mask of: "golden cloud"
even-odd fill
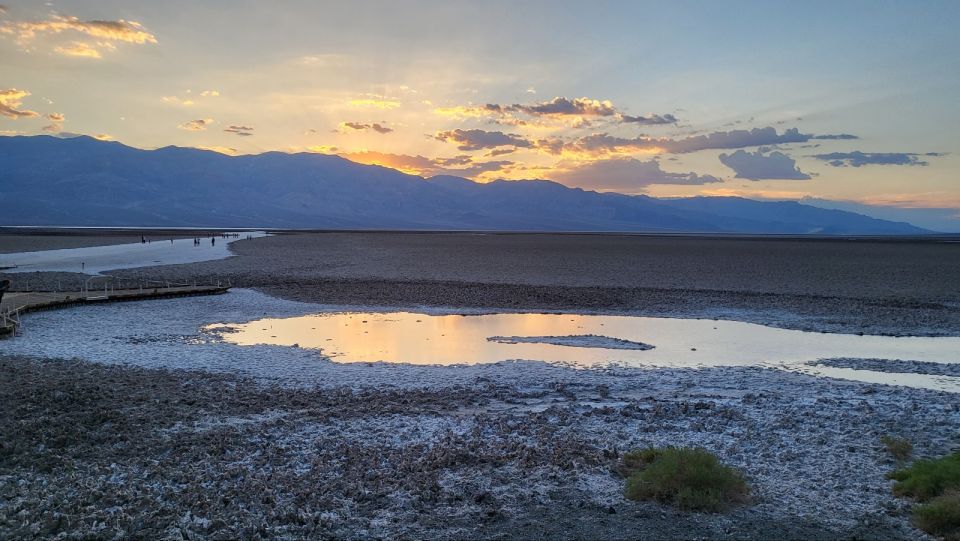
[[[88,43],[75,41],[68,45],[55,47],[54,51],[65,56],[70,56],[92,58],[98,59],[102,57],[100,50],[94,46]],[[110,43],[105,42],[96,44],[104,49],[112,50],[116,48]]]
[[[39,116],[37,112],[29,110],[21,109],[22,99],[31,95],[30,92],[13,88],[0,90],[0,115],[14,119]]]
[[[75,41],[67,45],[60,45],[54,48],[55,52],[68,56],[92,58],[101,58],[103,51],[112,51],[117,47],[111,42],[121,42],[141,45],[158,43],[156,37],[136,21],[127,21],[122,19],[114,21],[104,20],[83,21],[76,17],[59,15],[53,15],[50,19],[41,21],[12,21],[0,26],[0,33],[14,36],[17,43],[22,47],[27,47],[40,35],[57,35],[67,32],[75,32],[94,38],[94,42]]]
[[[351,106],[360,108],[393,109],[400,107],[400,102],[396,99],[378,95],[366,95],[365,97],[353,99],[348,102]]]
[[[126,21],[122,19],[115,21],[97,20],[81,21],[78,17],[55,15],[51,19],[44,21],[23,21],[7,23],[2,29],[3,33],[14,34],[21,43],[32,41],[39,34],[57,34],[67,31],[76,31],[102,40],[119,41],[136,44],[157,43],[156,37],[145,29],[140,23],[133,21]]]
[[[160,99],[165,103],[183,106],[191,106],[195,104],[192,100],[186,99],[182,99],[176,96],[164,96]]]
[[[493,173],[509,167],[514,162],[504,161],[476,161],[469,155],[460,155],[448,158],[429,158],[419,155],[394,154],[372,151],[353,152],[339,153],[340,156],[357,163],[369,165],[378,165],[398,170],[408,174],[426,177],[438,175],[455,175],[470,178],[478,177],[486,173]]]

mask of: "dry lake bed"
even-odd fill
[[[84,271],[141,279],[190,281],[216,277],[238,286],[226,295],[86,306],[24,315],[22,335],[0,343],[0,537],[297,538],[577,539],[695,538],[704,539],[923,539],[909,522],[909,502],[893,497],[886,474],[897,465],[880,442],[885,435],[909,439],[918,456],[940,456],[960,447],[960,244],[944,242],[571,235],[356,233],[304,233],[238,238],[214,257],[182,259],[177,238],[169,254],[151,254],[146,267],[136,266],[139,242],[37,240],[0,236],[0,251],[12,261],[28,251],[50,268],[6,274],[16,288],[54,287],[88,279],[74,269],[56,267],[52,251],[92,249],[113,259]],[[650,446],[701,446],[743,472],[752,489],[748,502],[722,514],[688,513],[655,503],[626,501],[617,466],[624,451]]]

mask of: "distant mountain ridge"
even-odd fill
[[[927,231],[905,223],[877,219],[850,212],[820,208],[793,202],[771,202],[722,197],[666,199],[587,191],[544,180],[499,181],[483,184],[450,175],[425,179],[383,167],[358,164],[336,156],[310,153],[288,154],[274,151],[256,155],[230,156],[200,149],[173,147],[145,150],[83,136],[67,139],[48,136],[0,136],[0,225],[156,226],[388,229],[457,229],[555,231],[705,232],[805,234],[919,234]]]

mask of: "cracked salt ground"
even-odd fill
[[[518,359],[570,365],[583,368],[628,367],[696,367],[746,365],[769,366],[815,375],[960,392],[960,378],[932,373],[906,373],[860,370],[848,366],[809,365],[811,361],[831,358],[910,359],[931,363],[956,363],[960,337],[897,337],[826,334],[779,329],[741,322],[603,315],[452,312],[437,310],[421,312],[358,312],[343,308],[281,300],[241,288],[226,295],[95,306],[33,314],[24,318],[24,336],[0,345],[0,352],[43,357],[66,357],[112,363],[133,363],[148,367],[191,368],[239,373],[303,386],[315,383],[348,384],[356,378],[364,379],[362,367],[380,361],[427,365],[489,364]],[[654,345],[654,349],[609,347],[621,343]],[[415,381],[422,370],[401,371]]]

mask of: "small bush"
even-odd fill
[[[881,441],[890,455],[898,461],[905,461],[911,457],[913,450],[913,446],[907,439],[889,436],[882,436]]]
[[[629,472],[626,487],[626,497],[633,500],[651,500],[674,505],[682,509],[711,512],[720,512],[732,504],[745,501],[749,491],[748,487],[742,476],[737,470],[721,464],[715,456],[703,449],[681,448],[670,448],[658,449],[650,448],[624,454],[622,468]]]
[[[927,501],[943,494],[949,490],[960,490],[960,451],[942,458],[933,460],[918,460],[908,467],[894,471],[888,477],[897,481],[893,488],[894,495],[911,497],[920,501]]]
[[[929,503],[917,506],[913,515],[914,524],[919,528],[931,534],[943,537],[953,541],[960,540],[960,492],[951,491],[930,501]]]

